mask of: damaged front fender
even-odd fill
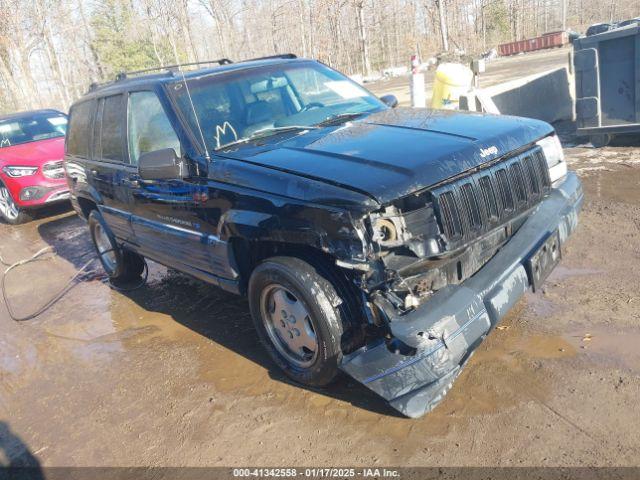
[[[366,235],[363,219],[370,211],[378,209],[380,205],[367,195],[277,170],[273,170],[254,164],[219,158],[211,166],[211,193],[209,202],[213,208],[211,217],[216,218],[215,210],[223,212],[217,219],[216,230],[224,241],[239,238],[252,242],[273,242],[296,246],[311,247],[328,254],[347,265],[366,267],[371,248]],[[222,198],[216,178],[223,178],[236,186],[231,198]],[[281,192],[279,195],[266,192]]]
[[[389,326],[392,339],[368,345],[345,357],[341,367],[345,372],[387,400],[393,408],[410,417],[418,417],[434,408],[444,395],[476,348],[531,285],[525,267],[526,261],[553,232],[558,232],[561,245],[575,229],[583,200],[582,186],[575,174],[570,173],[531,214],[506,245],[474,275],[459,285],[448,286],[436,292],[429,300],[410,312],[390,319]]]

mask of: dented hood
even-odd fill
[[[397,108],[374,113],[358,120],[335,127],[313,130],[278,143],[254,147],[240,148],[233,152],[224,152],[226,156],[322,181],[368,195],[381,203],[385,203],[440,182],[534,142],[554,131],[550,125],[544,122],[516,117],[419,109]]]

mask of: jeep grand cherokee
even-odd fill
[[[529,287],[536,291],[561,257],[562,246],[575,227],[583,198],[580,180],[566,168],[560,143],[548,123],[524,118],[400,108],[391,95],[379,100],[362,87],[319,62],[286,55],[236,63],[224,60],[217,66],[186,72],[179,69],[138,76],[120,75],[116,81],[93,88],[71,108],[65,165],[75,210],[87,220],[101,264],[115,283],[140,277],[145,257],[247,297],[258,334],[274,361],[295,381],[316,386],[329,384],[341,369],[374,391],[407,416],[416,417],[432,409],[443,396],[475,348]]]

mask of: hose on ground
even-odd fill
[[[70,290],[74,287],[78,278],[82,275],[93,271],[87,270],[91,264],[95,262],[96,258],[91,259],[82,265],[82,267],[65,283],[66,284],[41,306],[32,313],[26,315],[20,316],[15,313],[9,300],[6,290],[6,278],[9,273],[19,267],[38,260],[42,257],[48,254],[55,255],[55,249],[50,246],[41,249],[32,256],[12,264],[8,262],[0,255],[0,262],[3,266],[7,267],[0,277],[0,290],[8,313],[12,320],[18,322],[22,322],[34,319],[41,315],[55,305]],[[144,274],[139,283],[131,287],[122,287],[115,285],[109,278],[107,281],[108,285],[113,289],[119,292],[130,292],[141,288],[146,284],[148,277],[148,266],[145,260],[144,265]]]

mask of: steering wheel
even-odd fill
[[[325,106],[325,105],[319,102],[310,102],[301,109],[299,113],[308,111],[313,109],[326,107]]]

